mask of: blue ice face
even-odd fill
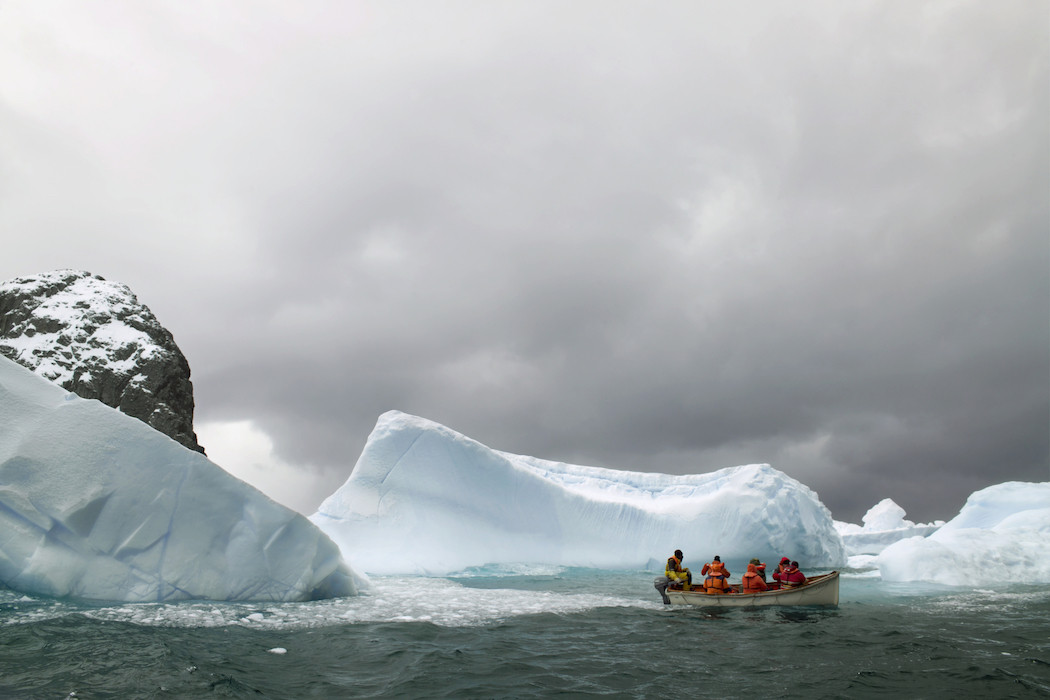
[[[332,542],[303,517],[279,505],[194,452],[140,422],[98,402],[80,399],[7,359],[0,357],[0,546],[0,581],[14,589],[30,593],[119,601],[163,601],[196,598],[220,600],[302,600],[355,593],[355,577]]]

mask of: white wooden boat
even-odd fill
[[[669,586],[661,593],[666,596],[664,602],[674,605],[688,605],[702,607],[743,607],[766,606],[837,606],[839,598],[839,571],[834,571],[830,573],[808,577],[805,585],[756,593],[707,594],[702,586],[698,586],[688,591]],[[659,578],[655,587],[660,591]],[[739,591],[739,584],[733,587],[735,591]]]

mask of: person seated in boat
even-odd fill
[[[791,561],[783,572],[773,574],[775,580],[779,581],[781,588],[792,588],[804,585],[806,582],[806,578],[803,573],[799,570],[797,561]]]
[[[740,592],[744,594],[752,594],[762,592],[768,590],[767,584],[763,578],[759,573],[753,559],[752,563],[748,564],[747,570],[742,579]]]
[[[783,573],[789,566],[791,560],[786,556],[781,558],[781,559],[774,571],[774,575],[777,573]]]
[[[790,564],[790,559],[785,556],[780,561],[775,568],[772,575],[772,582],[767,581],[767,584],[772,591],[780,587],[778,574],[782,574]]]
[[[764,584],[766,581],[766,564],[762,562],[757,558],[752,558],[749,563],[754,565],[757,573],[761,578]]]
[[[720,556],[716,555],[712,562],[706,563],[703,568],[701,574],[706,576],[704,585],[707,594],[722,594],[732,592],[728,579],[731,574],[721,561]]]
[[[690,590],[691,586],[691,572],[689,568],[680,566],[684,556],[681,550],[675,550],[673,556],[668,559],[665,569],[665,575],[671,585],[679,584],[683,586],[683,590]]]

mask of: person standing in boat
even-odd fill
[[[753,560],[748,565],[746,573],[743,575],[741,585],[741,593],[748,594],[760,593],[768,590],[767,584],[758,571],[758,568],[754,562],[758,560]]]
[[[705,563],[701,573],[707,577],[704,584],[708,594],[719,594],[732,592],[728,580],[731,574],[721,561],[720,556],[715,555],[713,562]]]
[[[803,573],[799,570],[797,561],[793,561],[788,564],[786,569],[778,574],[774,573],[774,579],[779,581],[782,588],[792,588],[804,585],[806,582],[806,578]]]
[[[681,550],[675,550],[674,555],[667,560],[665,571],[665,576],[671,584],[681,583],[684,590],[690,590],[691,586],[691,572],[689,568],[685,568],[681,566],[684,556]]]

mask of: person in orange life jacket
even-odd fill
[[[705,564],[701,573],[707,577],[704,584],[708,594],[718,594],[732,592],[727,579],[731,574],[721,561],[719,556],[715,556],[713,561]]]
[[[788,588],[797,587],[805,584],[806,578],[802,572],[798,568],[798,562],[791,562],[786,569],[778,574],[774,574],[774,578],[780,582],[782,588]]]
[[[766,580],[766,564],[762,562],[757,558],[752,558],[749,563],[755,565],[756,572],[761,578],[764,583]]]
[[[742,576],[741,593],[757,593],[767,590],[767,585],[761,576],[758,572],[756,564],[748,563],[747,572]]]
[[[665,569],[665,576],[671,584],[682,583],[685,590],[689,590],[691,583],[691,571],[687,568],[682,568],[681,563],[684,558],[683,554],[681,550],[675,550],[674,555],[668,559]]]

